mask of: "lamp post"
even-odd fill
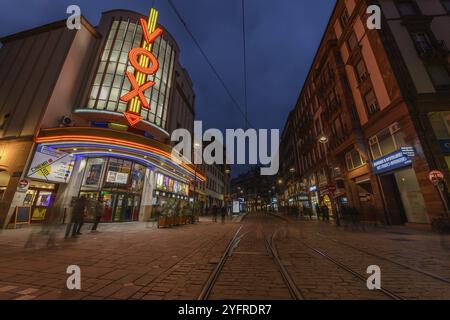
[[[318,142],[324,145],[325,150],[326,168],[326,175],[330,177],[331,180],[330,168],[328,158],[328,150],[327,145],[329,141],[328,137],[323,133],[321,133],[318,138]],[[334,191],[330,190],[331,196],[332,207],[334,207],[336,212],[335,211],[336,222],[336,226],[340,227],[340,219],[338,210],[335,202],[334,195]]]

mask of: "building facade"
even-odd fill
[[[328,206],[333,218],[347,206],[357,208],[361,220],[374,221],[386,224],[430,223],[434,217],[445,215],[448,201],[448,121],[450,76],[449,71],[449,53],[445,44],[450,44],[448,1],[343,0],[337,2],[296,105],[290,116],[297,135],[286,135],[281,146],[295,144],[298,156],[294,179],[309,193],[309,198],[299,205],[314,208],[316,203]],[[369,29],[366,22],[368,17],[367,7],[374,4],[382,8],[382,29]],[[441,170],[445,175],[442,196],[437,188],[429,181],[428,176],[431,170]]]
[[[144,38],[140,18],[156,23],[156,13],[153,9],[148,17],[138,13],[124,10],[112,10],[102,14],[99,25],[95,27],[82,17],[80,30],[68,30],[64,20],[1,38],[3,46],[0,50],[0,151],[0,172],[1,195],[0,218],[3,228],[18,218],[17,208],[23,208],[21,214],[28,211],[31,223],[44,220],[48,206],[53,204],[62,214],[61,220],[67,215],[73,198],[83,196],[94,200],[102,196],[105,200],[105,211],[101,221],[145,221],[150,217],[152,205],[177,202],[187,205],[190,199],[189,186],[192,180],[205,181],[204,175],[189,163],[171,157],[170,132],[179,126],[191,130],[195,113],[194,105],[195,97],[189,76],[179,63],[179,49],[173,37],[165,30],[152,44],[150,51],[156,57],[159,67],[147,80],[156,83],[144,93],[150,108],[133,109],[142,120],[131,126],[124,115],[130,106],[120,98],[134,89],[125,73],[139,74],[130,62],[129,51],[137,47],[149,47]]]

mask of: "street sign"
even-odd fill
[[[30,182],[28,179],[21,179],[20,181],[19,179],[18,187],[18,191],[21,192],[26,192],[28,190]]]
[[[444,174],[440,171],[439,171],[436,170],[429,173],[429,179],[432,184],[436,186],[438,185],[440,181],[444,179]]]

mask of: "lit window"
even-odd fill
[[[360,167],[365,164],[365,163],[361,155],[356,149],[353,149],[345,155],[346,162],[347,168],[349,171],[357,168]]]
[[[398,123],[394,123],[389,127],[382,130],[376,135],[369,139],[369,145],[371,150],[372,156],[374,160],[391,153],[401,148],[405,143],[404,136],[399,127]]]

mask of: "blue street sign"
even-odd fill
[[[412,153],[404,153],[401,149],[394,152],[383,157],[373,161],[374,173],[379,174],[394,170],[400,168],[410,165],[412,162],[412,157],[408,154]]]

